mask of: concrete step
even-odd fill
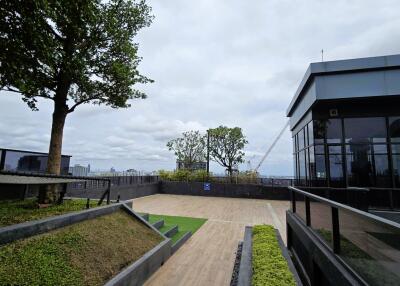
[[[173,237],[178,231],[178,225],[176,225],[174,226],[165,232],[164,233],[165,236],[169,238]]]
[[[178,240],[173,244],[171,248],[171,252],[172,254],[176,252],[191,236],[192,234],[190,230],[189,232],[187,232]]]
[[[164,220],[162,219],[160,220],[155,222],[151,225],[157,229],[159,229],[163,227],[164,225]]]
[[[149,221],[149,214],[147,213],[143,213],[139,215],[144,219],[144,220]]]

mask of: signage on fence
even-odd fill
[[[211,191],[211,183],[204,183],[204,191]]]

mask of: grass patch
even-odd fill
[[[162,237],[121,210],[114,213],[78,223],[43,234],[10,243],[0,247],[0,285],[74,285],[83,286],[102,285],[128,265],[139,258],[162,241]]]
[[[40,219],[52,216],[59,215],[74,211],[78,211],[86,209],[86,200],[84,199],[64,200],[63,204],[50,206],[46,208],[38,209],[36,199],[28,199],[24,200],[12,200],[0,201],[0,227],[25,222],[27,221]],[[96,207],[98,202],[91,200],[90,203],[90,207]]]
[[[252,284],[253,286],[278,285],[296,285],[295,281],[291,272],[289,269],[286,259],[282,255],[280,246],[279,246],[275,231],[273,227],[268,225],[259,225],[253,227],[253,248],[252,263],[253,271]]]
[[[175,216],[171,216],[161,215],[149,214],[149,222],[152,224],[160,220],[164,219],[164,226],[159,231],[163,233],[168,230],[172,228],[173,226],[178,225],[178,229],[179,229],[178,233],[174,235],[171,239],[173,244],[180,239],[186,232],[191,231],[193,235],[208,219],[198,218],[185,217]]]

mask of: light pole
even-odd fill
[[[209,128],[207,131],[207,164],[206,168],[207,174],[207,180],[209,180],[209,168],[210,154],[209,149],[210,139]]]

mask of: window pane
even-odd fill
[[[373,118],[350,118],[344,119],[346,143],[369,143],[367,142],[376,143],[381,143],[386,142],[386,125],[385,118],[381,117],[377,117]]]
[[[308,125],[308,135],[309,145],[315,144],[314,143],[313,128],[313,122],[310,122]]]
[[[400,144],[394,144],[390,145],[392,146],[392,153],[395,154],[400,154]]]
[[[376,155],[374,156],[375,162],[375,169],[376,183],[376,187],[391,187],[391,177],[389,169],[388,158],[388,154],[383,154],[385,155]]]
[[[326,177],[325,159],[325,155],[315,155],[315,159],[316,177],[318,179],[325,179]]]
[[[339,145],[330,145],[329,147],[328,145],[328,150],[329,154],[341,154],[342,152],[342,147]]]
[[[309,171],[309,175],[311,183],[312,186],[312,181],[315,180],[315,163],[314,150],[311,146],[311,148],[309,148],[309,168],[308,166]]]
[[[324,145],[315,145],[315,153],[318,154],[325,154]]]
[[[298,134],[298,140],[299,150],[303,149],[304,147],[304,129],[302,129]]]
[[[341,143],[342,137],[342,126],[341,119],[328,119],[326,123],[327,128],[326,135],[327,139],[327,143]]]
[[[395,180],[395,187],[399,188],[400,186],[400,155],[393,155],[392,157],[393,165],[393,169]]]
[[[325,121],[321,120],[315,120],[313,121],[314,129],[314,140],[315,144],[322,144],[324,143],[325,131]]]
[[[347,145],[346,151],[347,153],[346,159],[347,163],[347,173],[349,186],[356,186],[360,187],[371,186],[373,185],[373,179],[372,158],[370,152],[370,145]]]
[[[343,177],[343,176],[342,155],[329,155],[330,176],[330,180],[332,187],[338,187],[342,186],[344,182]]]
[[[400,142],[400,117],[392,117],[390,118],[389,119],[389,133],[391,138],[391,142]]]
[[[305,155],[304,150],[300,152],[299,153],[299,170],[300,184],[304,184],[305,176],[306,176],[305,165]]]
[[[373,145],[374,153],[375,154],[387,154],[388,152],[387,145],[385,144],[375,144],[377,145]]]

